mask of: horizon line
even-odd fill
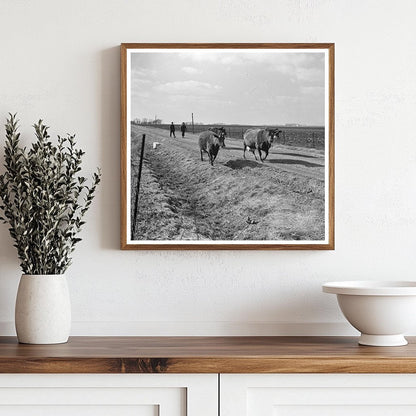
[[[298,127],[314,127],[325,128],[325,124],[314,124],[292,123],[235,123],[213,122],[207,122],[205,123],[199,122],[194,124],[194,126],[202,125],[237,126],[275,126]],[[174,121],[169,122],[163,122],[159,125],[164,125],[169,124]],[[184,121],[186,125],[192,125],[192,122],[188,121]],[[174,122],[174,124],[181,124],[183,121],[177,121],[179,122]],[[155,124],[150,122],[147,124],[156,126],[159,124]],[[131,119],[130,122],[134,122],[134,119]]]

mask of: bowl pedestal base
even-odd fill
[[[371,335],[362,333],[358,341],[360,345],[375,346],[379,346],[383,347],[388,346],[403,346],[409,344],[405,338],[402,334],[396,335]]]

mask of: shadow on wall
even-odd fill
[[[317,316],[322,308],[323,302],[333,303],[330,299],[326,299],[319,286],[314,287],[313,292],[301,291],[295,295],[289,296],[283,296],[275,291],[271,291],[262,298],[262,302],[256,307],[251,303],[248,308],[246,303],[244,308],[233,311],[233,316],[225,319],[235,323],[239,335],[260,335],[283,336],[318,335],[329,335],[321,332],[330,331],[335,327],[340,326],[339,324],[332,325],[328,323],[326,318],[321,322],[314,321],[308,322],[308,316]],[[333,317],[341,317],[336,309]],[[341,318],[341,326],[346,326],[345,322]]]
[[[102,204],[100,208],[100,219],[101,247],[105,249],[119,249],[120,245],[119,241],[120,229],[120,183],[120,46],[111,48],[100,51],[101,57],[100,61],[101,65],[100,72],[101,76],[100,89],[101,120],[100,124],[101,148],[101,159],[103,175],[101,184]]]
[[[0,334],[9,333],[10,327],[4,328],[4,321],[12,321],[14,313],[14,300],[16,295],[20,277],[22,273],[19,266],[19,261],[17,257],[17,252],[15,247],[13,247],[13,242],[10,236],[9,237],[8,225],[0,224],[0,305]]]

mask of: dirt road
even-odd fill
[[[304,176],[320,180],[324,180],[324,152],[321,150],[288,146],[277,144],[270,149],[269,156],[263,164],[269,168],[278,169]],[[216,162],[233,169],[240,169],[245,166],[254,166],[252,162],[261,164],[260,160],[257,163],[252,153],[246,151],[246,163],[243,158],[243,151],[242,140],[226,138],[226,148],[220,150]],[[198,134],[186,134],[185,138],[180,137],[181,133],[177,131],[174,141],[175,146],[183,149],[193,154],[199,155],[198,142]],[[163,129],[153,128],[148,128],[141,126],[135,126],[137,133],[146,133],[148,140],[156,141],[160,141],[164,139],[169,139],[169,132]]]
[[[324,156],[322,151],[278,145],[272,148],[265,163],[257,162],[250,152],[246,152],[247,159],[243,159],[242,140],[226,139],[226,149],[221,149],[213,167],[209,165],[206,154],[201,163],[197,135],[188,134],[183,139],[178,131],[177,139],[169,138],[169,131],[132,125],[131,159],[132,202],[134,199],[142,133],[146,134],[145,160],[139,199],[139,213],[136,223],[137,232],[133,239],[142,240],[322,240],[324,236]],[[156,150],[152,148],[152,142],[160,142]]]

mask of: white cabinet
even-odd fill
[[[105,374],[101,375],[91,374],[0,374],[0,416],[136,416],[218,416],[218,374],[213,374],[202,375],[198,374]]]
[[[348,416],[352,415],[363,416],[414,416],[416,412],[416,376],[403,374],[285,374],[267,374],[263,375],[241,374],[222,374],[220,378],[220,402],[221,416]]]
[[[223,374],[115,374],[0,374],[0,416],[280,416],[412,416],[416,415],[416,375],[398,374],[373,374],[369,375],[349,374]]]

